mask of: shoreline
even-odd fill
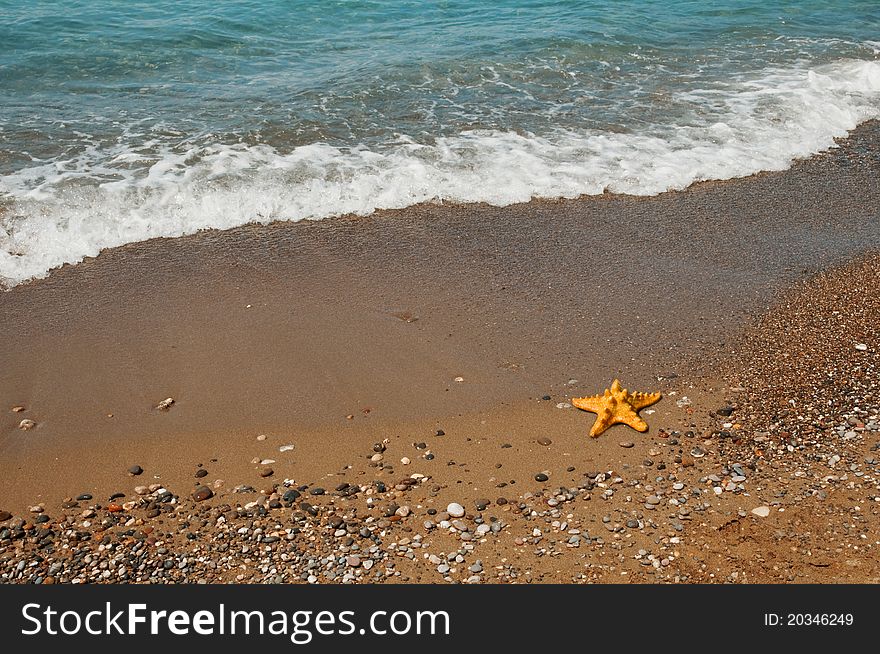
[[[389,215],[243,228],[125,246],[0,294],[0,331],[7,341],[0,373],[0,452],[7,472],[0,481],[0,508],[21,517],[20,538],[0,538],[0,576],[48,528],[57,537],[84,529],[93,543],[141,544],[182,553],[253,517],[265,525],[244,540],[295,547],[305,532],[346,561],[329,581],[564,581],[713,581],[701,565],[676,552],[723,524],[748,525],[756,497],[730,466],[748,464],[742,450],[729,462],[717,434],[728,420],[714,413],[739,397],[719,376],[718,362],[740,351],[729,347],[797,282],[850,261],[880,244],[877,123],[859,128],[839,149],[796,164],[792,169],[645,198],[607,196],[499,207],[422,206]],[[563,405],[574,396],[601,392],[616,376],[632,389],[664,392],[665,399],[644,416],[652,429],[645,435],[617,426],[596,440],[587,436],[593,417]],[[423,544],[476,547],[485,540],[495,562],[505,555],[511,563],[494,577],[445,562],[422,565]],[[218,581],[269,581],[247,561],[232,558]],[[360,531],[367,531],[376,571],[348,563]],[[449,502],[467,504],[466,529],[437,527]],[[210,571],[165,573],[160,566],[153,582],[210,578]],[[699,528],[678,508],[677,483],[697,506]],[[43,579],[101,581],[88,573],[48,574]],[[282,581],[309,581],[311,559]],[[204,485],[217,495],[203,502],[190,496]],[[582,527],[561,529],[569,509]],[[534,555],[550,541],[561,554]],[[167,396],[176,401],[167,412],[154,409]],[[483,528],[503,521],[494,541]],[[473,548],[457,555],[475,567]],[[30,431],[17,428],[24,417],[37,423]],[[404,550],[386,548],[406,537]],[[529,538],[528,527],[548,534]]]

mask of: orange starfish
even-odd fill
[[[639,392],[631,393],[621,387],[619,380],[615,379],[612,384],[610,389],[606,389],[602,395],[571,399],[571,403],[579,409],[596,413],[598,416],[590,432],[590,437],[597,437],[612,425],[619,423],[625,424],[640,432],[648,431],[648,424],[638,416],[638,411],[661,400],[661,393],[643,393]]]

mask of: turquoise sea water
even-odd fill
[[[821,151],[861,122],[880,115],[880,4],[876,0],[683,2],[644,0],[561,2],[513,0],[375,1],[28,1],[0,1],[0,280],[13,284],[122,243],[258,221],[313,219],[432,201],[512,203],[536,197],[567,197],[609,191],[650,195],[705,179],[723,179],[789,166],[793,159]]]

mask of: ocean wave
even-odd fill
[[[96,255],[103,249],[157,237],[176,237],[207,229],[224,229],[255,222],[312,220],[347,214],[366,215],[378,209],[394,209],[432,201],[462,203],[483,202],[502,206],[538,198],[568,198],[606,192],[647,195],[685,188],[697,181],[732,179],[762,171],[787,169],[793,161],[827,149],[861,122],[880,117],[880,61],[843,60],[822,66],[772,69],[676,97],[691,110],[670,123],[643,125],[631,132],[561,130],[546,134],[475,130],[420,143],[403,135],[381,146],[340,148],[318,142],[285,152],[267,144],[248,145],[214,143],[171,147],[157,139],[132,147],[123,141],[112,146],[92,145],[71,158],[37,162],[0,178],[0,278],[7,287],[46,274],[54,268]]]

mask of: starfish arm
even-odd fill
[[[602,410],[605,405],[602,395],[595,395],[597,396],[592,396],[580,398],[573,398],[571,401],[572,405],[583,410],[598,413]]]
[[[648,393],[636,392],[629,395],[627,402],[636,412],[659,401],[662,397],[662,393]]]
[[[598,413],[597,418],[591,429],[590,434],[591,437],[595,438],[599,436],[616,422],[614,414],[608,409],[606,408],[596,412]]]
[[[647,423],[636,414],[633,414],[634,417],[625,422],[627,425],[640,432],[644,432],[648,431],[648,427]]]

